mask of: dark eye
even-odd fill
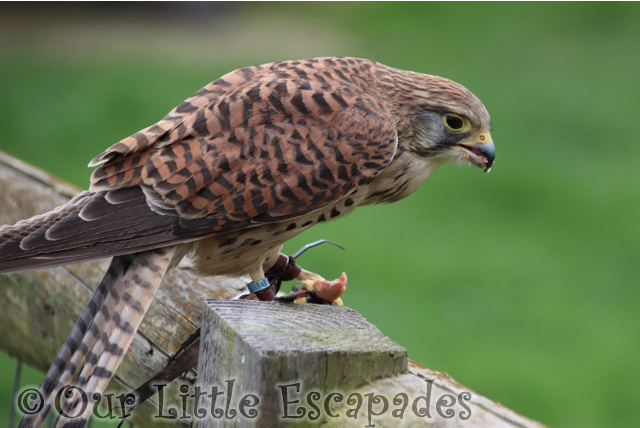
[[[448,113],[445,117],[445,123],[447,127],[451,130],[455,131],[459,131],[463,129],[465,125],[465,122],[463,118],[457,115],[449,114]]]

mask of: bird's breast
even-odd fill
[[[302,216],[284,221],[261,224],[251,228],[211,236],[194,242],[190,251],[194,269],[199,273],[205,275],[220,275],[241,276],[251,272],[261,265],[267,268],[270,261],[279,254],[282,245],[288,240],[317,224],[336,219],[353,211],[366,196],[366,192],[361,189],[357,189],[351,194],[332,204]]]
[[[444,163],[444,159],[434,157],[430,158],[417,157],[408,152],[403,152],[386,168],[372,181],[367,190],[367,196],[363,203],[367,204],[395,202],[408,196],[417,190],[433,173],[438,167]]]

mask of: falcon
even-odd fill
[[[201,275],[250,275],[250,290],[256,292],[270,286],[264,272],[277,261],[283,243],[316,224],[344,216],[360,205],[394,202],[411,194],[442,164],[451,160],[471,163],[489,172],[495,157],[488,112],[480,100],[466,88],[445,78],[396,69],[368,59],[327,57],[264,64],[235,70],[205,86],[158,122],[118,142],[89,162],[93,170],[90,188],[50,212],[0,228],[0,272],[49,267],[84,260],[113,257],[107,273],[53,363],[40,388],[46,404],[40,414],[24,417],[19,427],[38,426],[43,421],[59,388],[72,384],[83,389],[91,401],[82,416],[74,419],[59,418],[56,427],[83,427],[94,408],[93,393],[103,393],[128,348],[166,272],[188,255]],[[303,270],[299,277],[308,278],[312,274]]]

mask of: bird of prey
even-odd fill
[[[284,242],[316,224],[344,216],[360,205],[398,201],[412,193],[444,162],[457,159],[490,170],[496,154],[490,132],[490,116],[481,101],[466,88],[445,78],[396,69],[368,59],[327,57],[264,64],[235,70],[212,82],[181,103],[157,123],[120,141],[92,160],[91,188],[50,212],[0,228],[0,272],[47,267],[96,258],[113,257],[107,273],[50,368],[40,389],[47,403],[39,415],[23,417],[21,428],[41,424],[59,387],[70,384],[81,387],[90,399],[105,389],[123,357],[166,271],[187,255],[192,257],[196,270],[205,275],[250,275],[255,290],[265,285],[265,271],[274,263]],[[83,427],[96,403],[90,402],[81,418],[59,418],[56,426]]]

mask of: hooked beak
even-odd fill
[[[478,135],[474,142],[466,142],[457,144],[457,147],[461,148],[463,154],[469,162],[479,167],[484,169],[485,172],[489,172],[494,162],[495,156],[495,147],[490,134],[488,132]]]

